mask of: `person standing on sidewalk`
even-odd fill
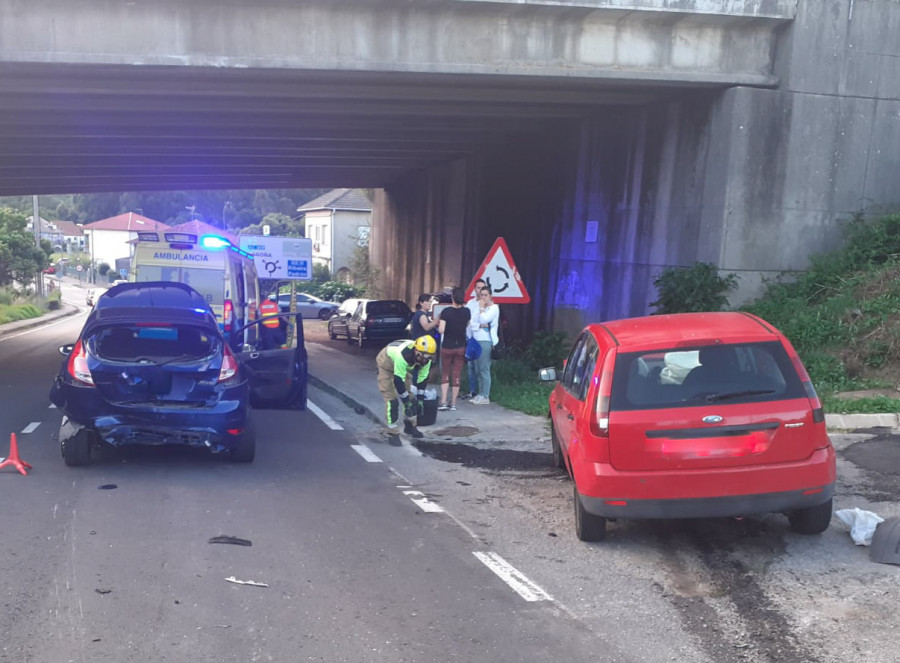
[[[390,445],[400,446],[399,430],[400,408],[402,403],[404,418],[404,432],[414,438],[425,437],[417,428],[417,417],[424,409],[424,391],[433,360],[437,349],[433,336],[425,335],[413,340],[404,339],[393,341],[386,346],[376,355],[376,363],[378,370],[378,387],[385,401],[387,425]],[[413,400],[410,394],[410,384],[415,384],[417,391],[417,398]]]
[[[438,323],[439,331],[442,339],[441,350],[441,400],[437,410],[456,410],[456,400],[459,388],[463,365],[465,364],[465,349],[467,337],[467,329],[472,312],[465,306],[465,294],[462,288],[457,287],[452,290],[452,305],[441,312]]]
[[[475,360],[467,360],[467,372],[469,384],[469,389],[468,393],[461,396],[464,401],[476,397],[478,387],[476,365]],[[475,320],[479,313],[479,299],[478,297],[480,290],[486,286],[486,282],[482,279],[477,279],[474,284],[474,289],[472,297],[466,304],[470,312],[470,321]],[[471,337],[471,331],[467,330],[467,338]]]
[[[482,349],[481,355],[475,361],[478,383],[477,395],[470,400],[471,404],[482,405],[490,403],[491,377],[491,354],[493,346],[497,344],[499,340],[497,329],[500,315],[499,306],[493,303],[491,287],[485,286],[478,292],[479,306],[479,313],[469,324],[471,335],[478,342]]]
[[[417,339],[425,335],[433,335],[433,331],[437,326],[437,321],[433,319],[432,311],[434,300],[432,294],[420,294],[410,324],[410,339]]]

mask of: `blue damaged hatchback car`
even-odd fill
[[[145,282],[116,285],[99,297],[74,344],[62,346],[59,351],[66,357],[51,389],[50,399],[64,414],[60,435],[62,454],[67,466],[85,465],[90,461],[91,448],[104,443],[112,446],[171,444],[198,447],[229,454],[235,462],[251,462],[256,454],[251,402],[255,394],[291,401],[301,398],[305,407],[306,379],[306,353],[297,349],[296,340],[302,345],[302,328],[294,334],[294,344],[280,345],[274,350],[229,347],[213,313],[203,297],[187,285],[171,282]]]

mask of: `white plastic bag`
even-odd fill
[[[862,510],[858,508],[853,509],[845,509],[836,511],[835,516],[843,523],[851,528],[850,535],[856,545],[870,546],[877,525],[885,520],[873,512]]]

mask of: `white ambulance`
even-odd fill
[[[216,235],[206,235],[199,237],[195,234],[179,232],[142,232],[138,236],[128,280],[134,282],[159,281],[175,281],[189,285],[204,297],[214,313],[225,336],[237,350],[244,344],[255,345],[260,326],[254,325],[247,328],[244,339],[231,338],[231,331],[241,328],[257,319],[260,299],[257,273],[252,256],[231,243],[227,238]]]

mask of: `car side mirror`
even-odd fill
[[[59,353],[64,356],[69,356],[72,352],[74,350],[75,344],[70,343],[70,344],[61,345],[58,348]]]
[[[554,381],[558,380],[555,368],[552,367],[548,368],[544,368],[539,370],[539,376],[540,380],[546,382],[550,381]]]

